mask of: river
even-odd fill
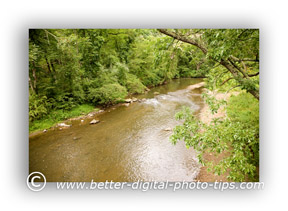
[[[148,93],[136,96],[138,99],[145,98],[148,100],[141,102],[135,102],[128,106],[115,106],[107,109],[102,113],[90,119],[85,119],[83,123],[79,120],[72,121],[72,127],[61,130],[57,129],[29,137],[29,172],[39,171],[44,174],[48,182],[73,181],[79,182],[82,181],[107,181],[131,182],[139,180],[144,181],[192,181],[196,177],[200,170],[200,165],[198,162],[195,151],[191,148],[187,149],[182,141],[173,146],[169,140],[172,131],[166,131],[165,129],[174,127],[181,122],[176,121],[174,117],[176,112],[180,110],[182,106],[188,106],[193,109],[197,114],[203,105],[201,97],[202,88],[191,90],[184,89],[188,86],[201,82],[203,79],[175,79],[165,85],[153,88]],[[88,124],[94,118],[100,120],[100,123],[93,125]],[[154,92],[159,92],[159,95],[154,95]]]

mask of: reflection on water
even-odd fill
[[[119,181],[126,181],[130,182],[139,180],[146,181],[183,181],[191,181],[195,178],[199,171],[200,166],[197,161],[196,155],[194,149],[186,149],[184,142],[180,142],[175,146],[170,143],[169,138],[173,131],[166,131],[165,128],[172,128],[179,123],[174,118],[175,113],[180,110],[183,105],[191,107],[197,113],[202,106],[201,93],[201,89],[189,91],[184,88],[189,85],[201,82],[201,79],[177,79],[166,85],[151,89],[149,93],[137,96],[139,98],[146,98],[147,100],[140,103],[133,103],[129,106],[120,106],[109,109],[96,117],[102,122],[95,125],[89,125],[90,119],[85,119],[84,123],[77,121],[72,122],[72,127],[68,129],[51,131],[36,136],[30,137],[29,144],[29,172],[40,171],[46,176],[47,181],[53,182],[58,181],[104,181],[108,180]],[[159,95],[154,96],[154,92],[159,92]]]

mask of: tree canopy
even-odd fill
[[[194,49],[168,36],[164,36],[156,30],[144,29],[31,29],[29,33],[29,68],[30,106],[30,121],[41,118],[53,110],[58,109],[70,109],[80,104],[86,103],[96,105],[107,105],[121,102],[126,95],[136,93],[143,93],[149,87],[161,84],[173,78],[186,77],[203,77],[207,71],[207,67],[211,64],[204,64],[198,49]]]
[[[205,93],[202,95],[209,107],[212,114],[216,114],[221,106],[225,108],[227,115],[223,117],[214,117],[210,123],[205,123],[194,116],[192,111],[188,108],[176,114],[176,119],[184,121],[182,125],[177,126],[174,130],[174,134],[170,138],[173,144],[176,144],[179,140],[183,140],[188,148],[192,147],[199,152],[198,157],[200,162],[209,170],[219,175],[228,173],[227,178],[232,181],[259,180],[259,174],[257,170],[259,166],[259,30],[255,29],[189,29],[177,30],[159,29],[158,31],[170,37],[193,46],[202,52],[203,60],[209,61],[214,65],[206,74],[206,85],[208,89],[228,92],[235,88],[241,89],[245,91],[238,95],[233,97],[227,102],[223,100],[219,101],[212,95]],[[222,153],[226,154],[218,163],[205,158],[205,155],[210,154],[218,156]]]
[[[211,83],[223,85],[229,80],[233,80],[235,83],[235,87],[240,87],[252,94],[255,98],[259,100],[259,82],[258,78],[252,78],[259,75],[259,30],[255,29],[209,29],[175,30],[159,29],[159,32],[194,46],[202,51],[206,58],[225,68],[218,68],[217,73],[212,80],[210,80]]]

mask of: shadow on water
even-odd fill
[[[176,112],[180,110],[182,106],[188,106],[198,112],[202,106],[201,89],[196,89],[191,91],[184,89],[189,85],[201,82],[201,79],[176,79],[165,85],[151,89],[149,93],[136,96],[141,99],[146,98],[146,100],[140,103],[136,102],[127,107],[121,106],[109,109],[97,117],[101,122],[95,125],[89,125],[91,119],[87,119],[82,123],[79,121],[73,121],[71,128],[64,130],[59,130],[49,131],[36,136],[30,137],[29,144],[29,172],[39,171],[43,173],[49,182],[64,181],[105,181],[107,180],[132,182],[137,180],[148,181],[154,180],[155,181],[192,181],[199,172],[200,166],[197,160],[196,154],[193,149],[186,149],[184,142],[180,142],[175,146],[170,143],[169,137],[173,132],[168,130],[179,124],[174,118]],[[159,95],[154,95],[154,92],[159,92]]]

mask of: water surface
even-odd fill
[[[107,180],[133,182],[138,180],[147,181],[192,181],[198,174],[200,166],[197,160],[196,154],[193,149],[186,149],[184,142],[180,142],[174,146],[169,140],[169,136],[173,133],[164,129],[172,128],[180,123],[174,119],[175,113],[180,110],[182,106],[188,106],[198,112],[203,103],[200,95],[202,89],[197,89],[190,91],[184,88],[190,85],[201,82],[201,79],[176,79],[165,85],[151,89],[147,94],[135,96],[140,99],[146,98],[146,101],[133,103],[129,106],[117,106],[109,108],[104,112],[90,119],[85,119],[83,123],[79,121],[73,121],[71,128],[63,130],[56,129],[29,138],[29,172],[41,171],[45,176],[48,182],[71,181],[105,181]],[[89,122],[94,118],[102,121],[95,125],[89,125]],[[154,92],[159,92],[159,95],[154,95]]]

